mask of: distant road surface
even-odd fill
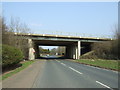
[[[107,70],[94,67],[81,64],[73,62],[66,60],[58,60],[56,59],[52,60],[48,59],[50,60],[41,60],[43,61],[38,60],[33,64],[29,67],[13,76],[3,81],[3,88],[107,88],[107,90],[117,90],[113,88],[118,88],[118,73],[114,71],[110,70]]]

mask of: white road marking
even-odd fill
[[[110,89],[111,90],[115,90],[110,87],[98,81],[95,82],[105,87]],[[84,74],[80,72],[71,67],[67,67],[74,71],[80,74]],[[107,71],[106,69],[98,68],[99,67],[88,66],[91,67],[98,69],[106,70]],[[67,66],[66,64],[62,63],[61,62],[62,65]],[[59,62],[61,61],[56,61]],[[117,71],[112,71],[115,72]],[[108,71],[109,71],[109,70],[108,69]]]
[[[109,90],[113,90],[113,89],[106,85],[98,81],[96,81],[96,82],[105,87],[111,89]]]
[[[115,73],[118,73],[118,71],[115,71],[107,69],[96,67],[88,65],[86,65],[86,66],[97,69],[108,71],[111,71]]]
[[[100,68],[88,65],[86,66],[97,69],[102,69]]]
[[[67,65],[63,63],[62,63],[61,64],[65,66]]]
[[[61,62],[59,61],[57,60],[57,62]]]
[[[118,74],[118,71],[112,71],[114,72]]]
[[[80,74],[84,74],[80,72],[71,67],[68,67],[71,69],[76,72]]]

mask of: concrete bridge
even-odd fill
[[[67,36],[55,35],[39,34],[21,34],[24,36],[28,39],[29,47],[29,58],[30,60],[41,57],[38,55],[40,55],[39,52],[39,47],[38,47],[39,45],[52,46],[65,46],[66,48],[66,52],[65,56],[66,58],[75,59],[79,59],[81,55],[91,50],[91,44],[95,42],[99,42],[112,40],[108,38],[97,38],[83,37]],[[34,54],[33,47],[35,51],[35,52]]]

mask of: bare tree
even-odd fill
[[[52,50],[51,48],[50,54],[52,55],[56,55],[57,51],[57,48],[53,48]]]
[[[30,29],[28,28],[26,24],[22,23],[21,23],[19,18],[11,18],[11,21],[9,25],[7,27],[4,23],[3,21],[2,23],[2,27],[3,25],[2,30],[3,34],[2,32],[3,35],[2,36],[3,44],[5,44],[16,47],[17,48],[21,49],[24,54],[24,55],[27,59],[28,55],[28,48],[29,44],[28,46],[28,40],[22,35],[19,34],[24,33],[29,33]]]
[[[61,55],[65,54],[65,47],[63,46],[59,46],[57,49],[58,54]]]
[[[119,32],[117,27],[115,25],[114,32],[115,30],[114,35],[114,39],[111,41],[106,41],[99,43],[94,43],[93,45],[93,49],[95,54],[98,58],[109,59],[120,59],[120,51],[119,53],[120,45],[120,32]]]
[[[3,21],[2,23],[2,17],[0,15],[0,76],[2,73],[2,25]]]
[[[118,26],[116,24],[115,28],[114,32],[115,30],[114,35],[115,40],[112,42],[112,49],[113,55],[119,59],[120,59],[120,49],[119,51],[120,47],[120,31],[118,30]]]
[[[2,17],[0,15],[0,36],[2,33]]]

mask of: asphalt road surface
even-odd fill
[[[114,90],[114,88],[118,88],[118,73],[114,71],[110,70],[107,70],[90,66],[77,63],[66,60],[55,60],[57,59],[52,60],[48,59],[50,60],[45,60],[41,62],[40,60],[36,61],[31,67],[29,67],[21,72],[9,78],[4,81],[3,82],[3,88],[23,88],[59,88],[106,88],[109,90]]]

